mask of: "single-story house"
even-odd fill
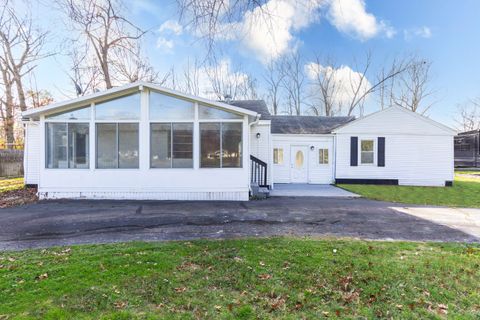
[[[177,92],[148,83],[140,82],[22,112],[26,130],[24,165],[26,185],[37,185],[40,199],[70,198],[105,199],[209,200],[248,200],[252,185],[272,188],[277,183],[331,184],[336,182],[439,186],[451,185],[454,177],[453,139],[455,131],[441,124],[402,108],[392,107],[358,119],[350,117],[271,116],[264,101],[240,101],[218,102]]]

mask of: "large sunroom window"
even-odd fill
[[[199,105],[199,119],[203,120],[206,119],[206,120],[213,119],[241,119],[244,117],[241,115],[237,114],[219,109],[216,108]]]
[[[140,92],[116,98],[107,101],[96,103],[95,106],[95,119],[98,120],[116,121],[117,120],[140,120]]]
[[[193,168],[193,123],[151,123],[151,133],[150,137],[151,141],[151,153],[150,158],[151,168]]]
[[[149,116],[150,120],[193,120],[195,112],[194,111],[194,103],[186,100],[180,99],[153,91],[151,91],[149,95]]]
[[[46,168],[89,168],[89,123],[46,123]]]
[[[200,123],[200,167],[205,168],[237,168],[242,167],[242,123],[232,122],[225,122],[221,123]]]
[[[97,168],[102,169],[129,168],[139,168],[139,127],[138,123],[96,123],[96,148],[97,158],[96,160]]]

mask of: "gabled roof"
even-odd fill
[[[292,116],[287,115],[283,116],[271,116],[271,134],[330,134],[334,129],[355,119],[355,117],[337,117],[315,116]]]
[[[435,127],[446,133],[456,135],[457,131],[451,128],[429,118],[420,114],[399,106],[392,106],[381,110],[377,111],[355,120],[338,127],[337,129],[333,130],[333,133],[340,133],[343,131],[363,122],[380,115],[386,113],[393,111],[399,111],[404,114],[419,120],[433,127]]]
[[[229,104],[245,109],[247,109],[255,112],[261,115],[261,120],[269,120],[271,119],[271,115],[266,104],[264,100],[233,100],[235,101],[230,101]]]
[[[201,103],[207,105],[254,117],[258,116],[257,112],[221,102],[220,102],[198,97],[162,87],[148,82],[139,81],[137,82],[109,89],[99,92],[79,97],[71,100],[55,103],[42,107],[25,111],[22,113],[22,117],[29,118],[34,118],[44,114],[66,110],[94,102],[107,100],[115,96],[119,96],[123,93],[133,92],[136,90],[143,90],[144,87],[176,97]]]

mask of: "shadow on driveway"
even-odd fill
[[[0,250],[17,250],[21,249],[87,243],[102,243],[132,241],[182,240],[204,238],[216,239],[223,238],[280,236],[347,237],[366,239],[425,241],[478,242],[479,238],[456,229],[392,209],[398,204],[359,199],[343,198],[277,197],[261,201],[239,202],[132,201],[80,200],[43,201],[38,203],[14,208],[0,209]]]

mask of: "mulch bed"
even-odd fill
[[[0,208],[4,208],[22,205],[32,203],[38,201],[37,192],[37,188],[25,188],[23,189],[8,191],[0,193]]]

